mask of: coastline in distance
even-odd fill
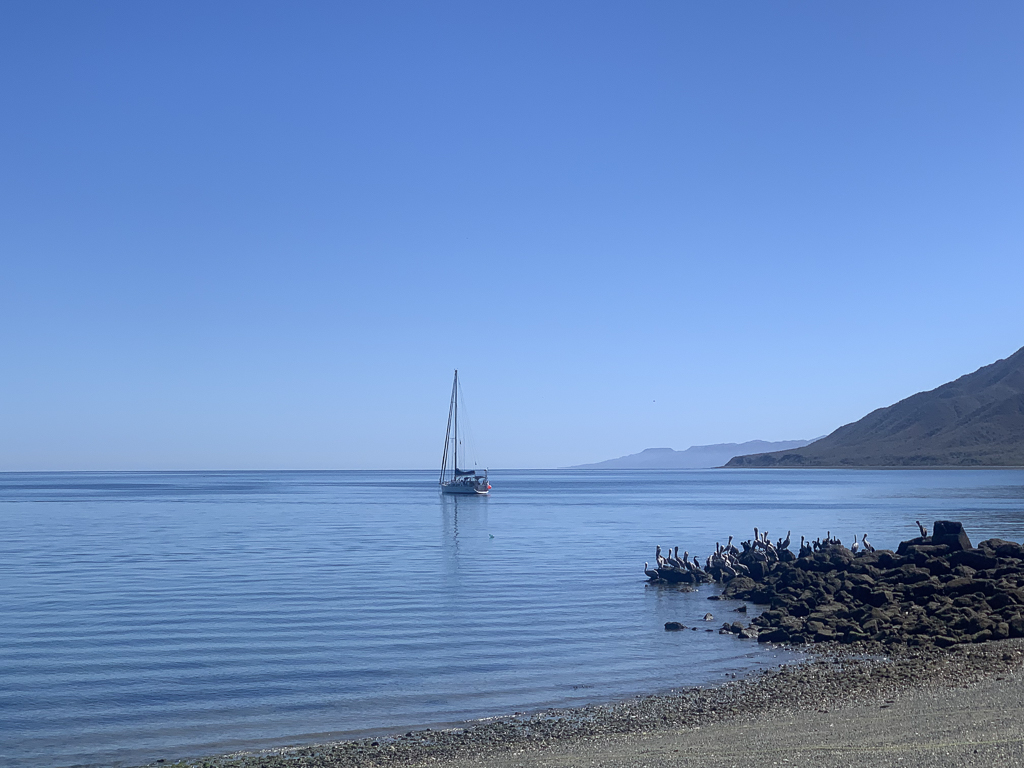
[[[811,440],[772,441],[754,440],[741,443],[728,443],[692,446],[680,452],[671,448],[649,448],[638,453],[595,463],[572,466],[567,469],[588,469],[609,470],[632,469],[703,469],[720,467],[734,457],[746,453],[760,453],[798,449],[810,444]]]

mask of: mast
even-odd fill
[[[458,468],[458,433],[457,418],[458,396],[458,376],[457,369],[455,369],[455,375],[453,385],[454,426],[454,470],[453,479],[457,478]]]
[[[453,414],[457,415],[457,371],[456,369],[450,405],[446,433],[446,438],[442,461],[441,472],[439,480],[439,484],[443,484],[446,470],[453,423]],[[456,444],[457,442],[457,429],[456,431]]]

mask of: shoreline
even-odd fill
[[[686,689],[678,693],[638,697],[613,703],[506,716],[457,727],[219,755],[158,765],[234,768],[329,768],[410,766],[535,765],[623,765],[645,750],[638,740],[685,744],[688,755],[702,739],[711,741],[700,765],[715,765],[714,754],[720,754],[728,765],[753,757],[738,735],[764,721],[801,715],[798,724],[823,713],[832,713],[841,733],[863,740],[872,738],[878,724],[865,733],[845,717],[859,708],[875,713],[887,710],[904,699],[935,694],[937,702],[966,702],[964,691],[979,685],[1003,685],[1018,711],[999,710],[1024,723],[1024,637],[941,649],[932,647],[912,648],[865,644],[857,648],[829,643],[806,647],[807,660],[775,667],[712,687]],[[1024,733],[1003,743],[991,738],[977,743],[986,749],[1024,747]],[[948,744],[950,733],[923,734],[927,744]],[[808,750],[808,765],[822,765],[822,746]],[[668,759],[684,759],[669,746]],[[990,766],[993,762],[949,763]],[[938,765],[932,753],[925,764]]]

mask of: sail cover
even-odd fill
[[[462,470],[455,468],[455,476],[470,476],[476,474],[476,470]]]

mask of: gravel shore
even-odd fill
[[[231,768],[443,766],[459,768],[474,766],[589,766],[700,765],[705,768],[740,765],[837,766],[982,766],[1024,764],[1024,638],[942,648],[909,648],[864,644],[854,648],[828,643],[813,646],[805,663],[783,666],[713,688],[693,689],[670,695],[642,697],[618,703],[505,718],[467,727],[230,755],[182,762],[177,765]]]

